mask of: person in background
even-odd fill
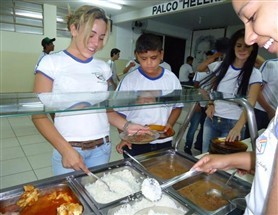
[[[278,77],[277,73],[278,69],[278,60],[277,58],[275,59],[268,60],[261,66],[260,70],[262,74],[263,84],[260,92],[254,109],[257,125],[257,129],[259,130],[267,128],[268,125],[270,121],[275,115],[275,111],[278,105]],[[245,138],[250,138],[249,129],[246,129]],[[248,128],[248,124],[246,124],[246,128]]]
[[[218,170],[227,170],[236,168],[242,171],[255,171],[255,175],[253,181],[251,191],[246,197],[247,206],[245,212],[248,215],[255,215],[259,214],[270,215],[278,214],[278,209],[277,205],[278,199],[278,149],[277,145],[278,133],[278,108],[276,108],[276,114],[269,124],[266,130],[257,138],[255,151],[236,153],[228,155],[207,155],[201,158],[193,167],[194,169],[208,173],[213,173]],[[278,54],[278,27],[277,23],[278,17],[278,1],[273,1],[232,0],[232,3],[235,11],[243,22],[245,26],[245,43],[250,46],[256,43],[270,52]]]
[[[43,57],[36,68],[34,88],[34,92],[39,94],[44,92],[61,93],[94,92],[103,91],[107,91],[108,87],[107,81],[112,75],[111,70],[106,62],[93,58],[94,54],[103,48],[108,38],[110,30],[110,25],[109,20],[101,8],[86,5],[80,7],[73,13],[68,16],[67,25],[72,36],[70,44],[65,50]],[[91,110],[87,110],[86,112],[78,111],[55,114],[54,123],[44,114],[33,115],[32,120],[39,132],[53,145],[54,149],[52,159],[52,166],[54,175],[64,174],[76,170],[82,170],[88,174],[90,170],[87,168],[107,163],[109,160],[111,152],[111,141],[109,137],[110,129],[109,122],[118,128],[125,130],[129,133],[134,133],[139,129],[147,132],[149,128],[128,122],[115,111],[103,112]]]
[[[253,106],[255,105],[262,81],[261,73],[254,66],[258,50],[257,44],[249,45],[245,44],[244,39],[244,29],[241,29],[232,34],[230,48],[227,50],[226,55],[223,61],[211,62],[216,60],[212,58],[207,59],[202,65],[198,67],[198,71],[202,72],[207,70],[207,67],[213,73],[200,83],[200,86],[210,90],[215,90],[221,92],[226,96],[241,95],[246,96],[249,103]],[[232,141],[243,138],[245,133],[246,113],[236,104],[232,102],[220,100],[219,100],[209,102],[206,110],[207,116],[204,124],[202,153],[208,152],[211,139],[219,137],[226,137],[228,141]],[[204,65],[207,65],[204,70]]]
[[[136,69],[126,74],[119,84],[117,90],[120,91],[128,91],[133,90],[146,92],[151,95],[138,98],[141,100],[145,98],[155,99],[155,95],[152,95],[152,91],[158,91],[160,96],[162,90],[180,90],[181,88],[180,82],[174,73],[160,66],[161,61],[163,58],[163,54],[162,43],[159,37],[153,34],[142,34],[136,42],[135,55],[141,65]],[[164,104],[166,105],[151,106],[147,109],[146,107],[138,109],[119,110],[119,113],[125,116],[127,120],[144,125],[150,125],[152,124],[165,126],[165,133],[168,129],[172,129],[181,113],[182,104]],[[172,137],[165,137],[167,138],[154,140],[149,144],[132,144],[125,141],[121,141],[116,148],[119,153],[123,153],[123,149],[130,153],[133,156],[165,148],[168,148],[172,146]],[[126,157],[125,153],[123,157]]]
[[[49,54],[52,50],[53,52],[54,50],[55,45],[52,43],[57,39],[53,38],[51,39],[47,37],[45,37],[41,42],[41,44],[43,48],[43,50],[39,57],[37,61],[36,68],[37,66],[40,61],[44,56]]]
[[[193,83],[194,84],[192,80],[193,80],[194,74],[192,67],[193,62],[194,58],[192,56],[188,56],[186,60],[186,64],[185,62],[180,68],[179,73],[179,79],[182,85],[192,85],[193,87]]]
[[[115,90],[120,80],[117,74],[117,70],[116,68],[115,61],[119,59],[120,55],[120,50],[116,48],[113,48],[110,53],[110,55],[111,59],[107,61],[107,62],[111,69],[112,73],[111,81],[109,85],[109,90],[111,91]]]
[[[197,130],[200,124],[200,128],[196,138],[196,140],[194,144],[194,148],[199,151],[202,151],[203,139],[203,127],[206,116],[206,108],[207,102],[199,102],[195,108],[194,113],[191,119],[190,120],[190,125],[187,132],[185,145],[184,148],[184,152],[188,154],[192,155],[192,151],[191,150],[196,130]],[[206,72],[199,72],[197,71],[193,79],[194,84],[194,88],[199,88],[200,86],[200,82],[210,75],[212,71],[211,72],[208,68]],[[218,57],[216,58],[213,56],[215,52],[209,51],[205,54],[207,54],[207,59],[212,58],[216,60]]]
[[[160,66],[170,71],[172,71],[171,65],[166,62],[163,60],[162,61],[160,64]]]

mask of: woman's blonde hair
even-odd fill
[[[86,5],[79,7],[73,14],[69,10],[69,14],[67,18],[67,25],[69,32],[70,30],[71,25],[74,25],[77,30],[79,30],[83,25],[84,27],[84,36],[85,34],[84,41],[84,45],[86,45],[89,39],[92,29],[93,24],[96,19],[102,19],[106,24],[106,31],[105,36],[103,42],[103,46],[99,48],[101,49],[105,45],[109,37],[110,31],[110,21],[103,10],[100,8],[92,6]]]

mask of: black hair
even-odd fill
[[[110,53],[110,57],[112,57],[120,52],[120,50],[116,48],[113,48]]]
[[[191,56],[189,56],[186,58],[186,62],[193,61],[195,59]]]
[[[149,51],[162,51],[162,41],[160,37],[154,34],[148,33],[144,33],[137,39],[136,43],[135,52],[138,53],[145,53]]]
[[[245,34],[245,29],[241,29],[239,30],[233,34],[230,40],[230,45],[226,53],[226,55],[223,61],[217,69],[210,75],[200,82],[200,86],[206,89],[215,90],[217,90],[217,88],[219,84],[226,74],[230,65],[234,63],[236,57],[235,54],[235,49],[236,43],[240,38],[244,38]],[[258,52],[258,46],[257,44],[253,44],[253,49],[250,55],[244,64],[237,78],[239,84],[239,88],[238,89],[237,94],[245,96],[247,93],[250,77],[252,73]]]

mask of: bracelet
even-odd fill
[[[123,131],[126,132],[129,125],[130,123],[131,125],[131,121],[127,121],[124,125],[123,127]]]

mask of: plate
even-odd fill
[[[123,140],[125,140],[134,144],[147,144],[159,138],[160,135],[159,134],[157,131],[151,130],[151,134],[147,133],[143,134],[138,134],[130,135],[125,132],[120,133],[120,138]]]
[[[173,208],[162,206],[151,206],[153,207],[148,207],[140,210],[135,213],[135,215],[145,215],[150,213],[151,214],[160,214],[177,215],[182,215],[185,213],[180,210]]]
[[[164,133],[165,126],[161,125],[158,125],[152,124],[147,126],[152,130],[154,130],[158,132],[160,136],[159,135],[159,139],[162,139],[173,136],[175,133],[175,131],[171,128],[170,128],[165,132]]]

